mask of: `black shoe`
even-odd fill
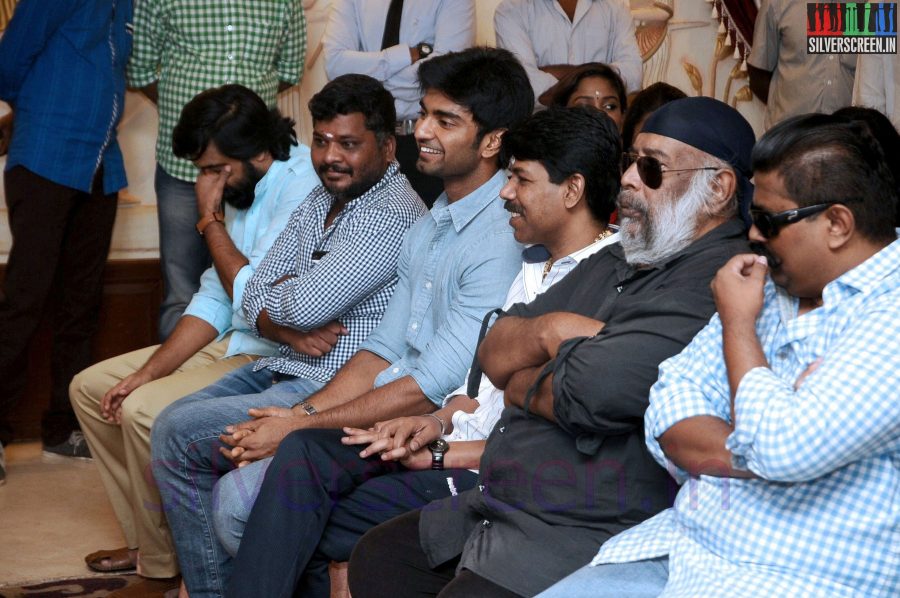
[[[84,461],[90,461],[92,457],[84,436],[80,430],[72,431],[67,440],[59,444],[51,446],[44,446],[43,451],[43,456],[53,459],[59,457],[72,458]]]

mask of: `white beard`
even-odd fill
[[[640,219],[620,217],[620,240],[627,262],[634,266],[652,266],[679,252],[693,242],[701,219],[711,214],[710,197],[710,185],[716,173],[712,171],[697,171],[688,188],[680,198],[670,193],[654,201],[652,206],[631,191],[622,190],[617,203],[626,205],[629,209],[639,211],[642,215]]]

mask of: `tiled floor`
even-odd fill
[[[124,540],[95,467],[90,463],[66,459],[47,462],[42,460],[40,442],[12,444],[6,447],[7,469],[7,483],[0,487],[0,586],[12,583],[86,575],[90,573],[83,561],[84,555],[102,548],[124,547]]]

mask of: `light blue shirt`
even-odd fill
[[[381,46],[390,0],[335,0],[332,4],[329,20],[323,38],[325,67],[329,80],[350,73],[369,75],[382,82],[395,98],[395,106],[398,120],[417,118],[422,94],[418,82],[418,69],[424,60],[411,63],[410,48],[424,42],[432,45],[434,51],[432,56],[465,49],[475,44],[475,0],[424,0],[408,1],[403,4],[399,34],[399,44],[382,50]]]
[[[754,367],[742,378],[734,400],[737,426],[726,442],[736,467],[748,469],[763,479],[738,479],[706,476],[690,477],[666,460],[657,438],[677,422],[695,416],[712,416],[731,423],[729,384],[722,349],[722,325],[717,315],[683,352],[660,365],[660,378],[652,389],[645,421],[648,449],[683,483],[673,507],[606,542],[594,563],[626,562],[669,555],[669,578],[663,597],[824,596],[889,598],[900,594],[900,413],[900,240],[895,242],[824,287],[822,307],[798,316],[798,301],[768,280],[764,293],[764,307],[756,322],[756,331],[770,367]],[[803,380],[800,376],[818,361],[818,367]]]
[[[254,202],[249,209],[242,211],[226,206],[225,221],[229,235],[236,247],[249,261],[236,275],[233,286],[233,299],[228,296],[214,267],[209,268],[201,277],[201,284],[184,313],[205,320],[219,332],[219,338],[232,331],[226,356],[241,354],[267,356],[277,352],[278,344],[256,336],[244,316],[241,304],[246,284],[288,221],[292,212],[320,182],[311,163],[309,147],[302,145],[292,147],[288,161],[274,161],[265,175],[256,185]]]
[[[376,377],[375,386],[381,386],[405,376],[411,376],[429,400],[440,406],[445,395],[462,384],[473,357],[482,320],[486,313],[502,305],[510,284],[520,268],[522,247],[515,241],[499,192],[508,179],[503,171],[498,171],[490,180],[467,196],[449,205],[445,193],[440,196],[429,213],[419,219],[407,234],[398,263],[398,285],[380,324],[360,347],[378,355],[392,364]]]

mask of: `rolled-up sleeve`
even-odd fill
[[[276,66],[279,80],[293,85],[299,81],[303,72],[307,46],[307,23],[304,11],[300,2],[289,2],[289,13],[283,35],[283,42]]]
[[[230,299],[224,288],[214,267],[210,267],[203,273],[199,290],[195,294],[183,314],[196,317],[205,321],[215,328],[220,335],[232,328],[233,307]]]
[[[778,63],[780,41],[778,33],[778,21],[775,13],[776,11],[771,0],[762,0],[754,28],[753,41],[751,52],[747,62],[755,67],[770,72],[774,71]]]
[[[132,53],[127,68],[127,77],[129,86],[136,88],[143,88],[157,81],[159,77],[159,71],[164,40],[162,31],[163,21],[159,11],[159,0],[142,0],[136,3],[135,11],[134,36]]]
[[[735,397],[735,429],[726,442],[738,463],[765,479],[784,482],[805,482],[819,478],[858,460],[900,450],[900,403],[897,399],[897,389],[900,385],[900,369],[897,365],[896,343],[883,340],[899,338],[900,328],[896,306],[886,306],[857,317],[842,332],[843,338],[828,349],[819,367],[808,376],[798,388],[768,368],[754,368],[742,378]],[[886,297],[885,302],[898,301],[895,295]]]
[[[617,308],[615,317],[595,336],[570,339],[562,344],[552,367],[553,379],[554,415],[558,424],[576,439],[580,451],[590,454],[597,451],[602,437],[628,433],[642,426],[650,388],[657,379],[659,363],[682,350],[708,321],[707,316],[713,312],[712,298],[701,289],[671,289],[623,299],[623,304]]]
[[[383,50],[367,52],[360,50],[363,46],[360,34],[365,24],[358,21],[363,17],[356,5],[357,0],[336,0],[333,4],[323,39],[326,74],[330,80],[345,74],[362,74],[370,76],[380,81],[386,81],[411,63],[409,48],[403,45],[397,45]]]

